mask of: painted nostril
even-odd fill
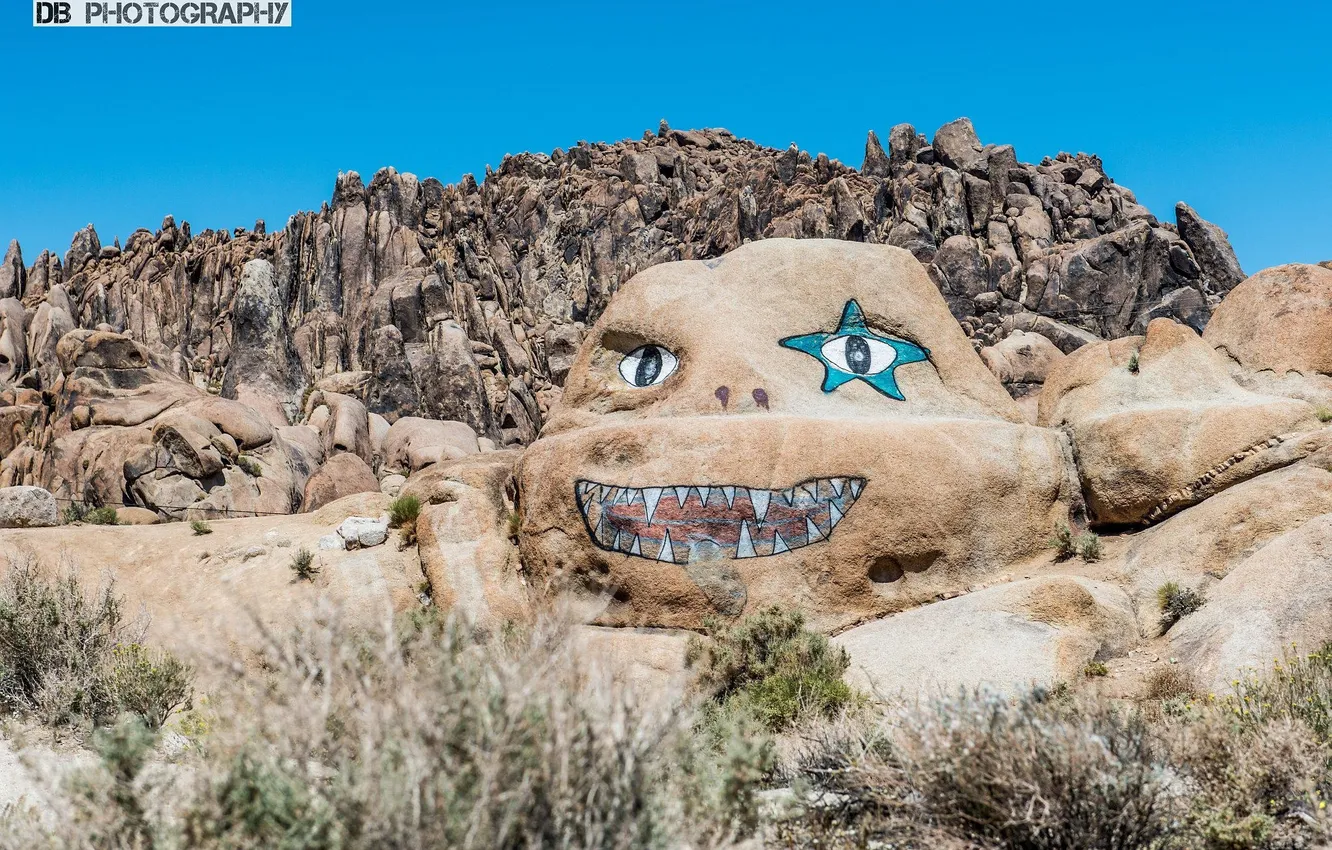
[[[769,402],[768,395],[763,388],[755,388],[752,393],[754,399],[757,404],[765,410],[769,410]]]
[[[728,405],[729,397],[729,388],[726,386],[719,386],[715,392],[715,396],[720,402],[723,408],[726,409]]]

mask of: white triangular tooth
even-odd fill
[[[736,488],[732,486],[726,486],[721,488],[728,509],[732,508],[736,493]]]
[[[844,515],[835,503],[829,503],[830,523],[829,532],[836,527],[843,517]]]
[[[810,498],[817,502],[818,498],[817,481],[813,483],[805,484],[799,486],[796,495],[798,496],[801,492],[809,494]]]
[[[825,536],[819,527],[808,515],[806,519],[808,543],[813,543],[824,538]]]
[[[669,534],[669,530],[667,530],[664,535],[658,555],[657,560],[664,562],[675,563],[674,555],[671,540]]]
[[[688,487],[674,487],[674,491],[678,504],[683,507],[688,497],[689,489]]]
[[[773,555],[788,552],[790,551],[788,546],[779,534],[781,533],[774,532],[774,544]]]
[[[845,484],[845,480],[842,478],[834,478],[829,479],[829,483],[836,497],[841,498]]]
[[[635,535],[628,551],[630,554],[640,556],[642,555],[640,537]]]
[[[755,489],[750,491],[750,499],[754,510],[755,520],[761,523],[764,519],[768,510],[770,499],[771,491]]]
[[[700,501],[703,506],[706,506],[712,491],[712,487],[698,487],[696,489],[699,495]]]
[[[852,479],[850,482],[851,493],[853,498],[858,498],[863,486],[863,479]]]
[[[644,502],[646,522],[650,527],[659,501],[662,494],[662,488],[658,487],[651,487],[642,489],[642,497]]]
[[[751,558],[757,556],[747,522],[742,522],[742,527],[737,548],[736,558]]]
[[[781,491],[781,497],[787,505],[793,507],[795,498],[795,488],[793,487]]]

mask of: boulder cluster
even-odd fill
[[[582,339],[621,283],[645,268],[671,260],[712,258],[764,237],[824,237],[904,246],[922,263],[975,346],[1007,345],[1018,330],[1065,353],[1091,341],[1142,332],[1153,317],[1171,317],[1201,331],[1218,299],[1244,277],[1224,234],[1181,203],[1173,223],[1160,221],[1106,175],[1097,156],[1062,154],[1033,165],[1019,162],[1011,145],[981,145],[969,120],[959,118],[927,139],[908,124],[891,129],[886,149],[871,132],[861,170],[797,149],[769,149],[719,130],[660,129],[636,140],[505,157],[498,170],[450,185],[385,168],[366,185],[356,173],[339,174],[330,204],[292,216],[283,230],[192,231],[171,219],[105,246],[91,225],[77,233],[63,258],[45,250],[28,266],[15,242],[0,263],[0,485],[39,484],[67,500],[140,505],[174,517],[187,504],[210,510],[291,511],[316,507],[342,491],[406,473],[454,439],[419,434],[385,445],[384,430],[402,419],[448,421],[463,446],[521,446],[532,442],[556,401]]]

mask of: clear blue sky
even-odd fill
[[[172,214],[196,228],[248,226],[258,217],[277,230],[290,214],[328,199],[338,170],[371,172],[384,165],[451,182],[512,152],[639,136],[664,117],[675,127],[722,126],[766,145],[803,147],[860,166],[866,132],[908,120],[927,133],[959,115],[971,116],[984,142],[1012,143],[1028,162],[1062,150],[1100,153],[1110,174],[1167,221],[1181,198],[1229,232],[1247,272],[1282,262],[1332,259],[1332,14],[1315,4],[1138,3],[718,2],[600,3],[293,0],[293,28],[277,30],[34,30],[29,0],[6,0],[0,16],[0,89],[6,96],[0,143],[0,240],[20,238],[28,264],[44,246],[64,252],[75,229],[93,221],[105,242]]]

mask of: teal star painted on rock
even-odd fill
[[[855,300],[849,300],[845,305],[839,326],[833,332],[819,332],[785,338],[779,341],[781,346],[806,353],[820,361],[826,367],[822,390],[828,394],[851,380],[861,379],[885,395],[898,400],[905,400],[894,376],[895,370],[902,365],[927,361],[929,350],[908,341],[877,335],[867,328],[863,312]]]

